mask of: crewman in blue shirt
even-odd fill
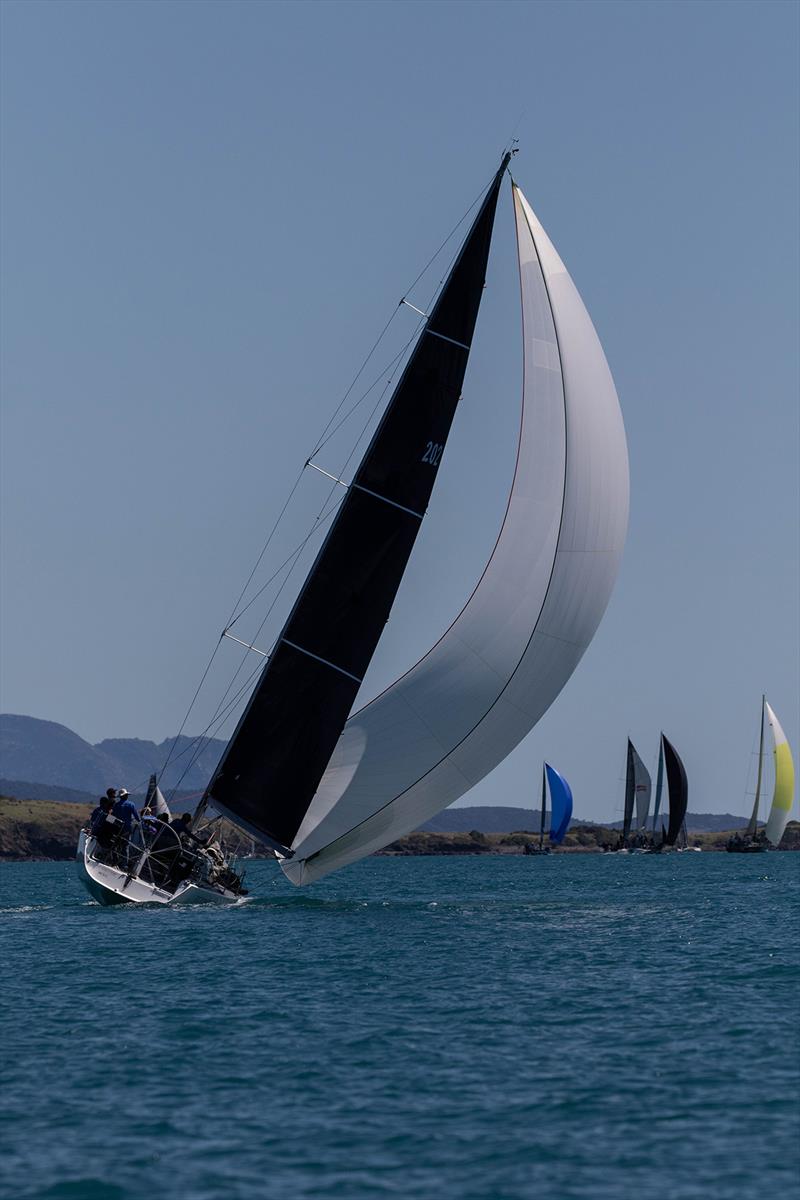
[[[135,822],[137,825],[140,821],[140,815],[134,803],[130,798],[128,791],[124,788],[120,788],[117,794],[118,798],[111,813],[122,822],[124,833],[129,838]]]

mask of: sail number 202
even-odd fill
[[[428,441],[426,445],[426,449],[422,457],[421,461],[434,466],[438,466],[443,452],[444,446],[441,444]]]

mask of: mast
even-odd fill
[[[629,737],[627,745],[626,781],[622,835],[622,847],[626,845],[629,837],[632,820],[635,792],[634,757],[634,748]]]
[[[317,790],[385,626],[428,505],[461,391],[483,290],[499,188],[511,155],[505,155],[456,259],[289,616],[199,806],[198,813],[209,803],[286,857]]]
[[[545,765],[543,762],[542,775],[541,810],[540,836],[539,845],[540,851],[543,847],[546,815],[546,774]]]
[[[760,794],[762,782],[765,720],[765,694],[762,695],[760,731],[757,776],[755,798],[751,817],[746,830],[746,836],[752,839],[755,835],[757,830],[758,813],[760,798]]]

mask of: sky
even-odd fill
[[[631,515],[626,551],[608,611],[579,668],[530,736],[460,803],[534,805],[544,756],[571,781],[578,815],[602,819],[620,815],[627,735],[652,766],[662,728],[686,761],[692,812],[747,812],[762,691],[799,749],[798,391],[798,13],[795,3],[218,3],[3,3],[2,19],[2,607],[2,710],[60,722],[94,743],[108,737],[164,738],[176,733],[234,602],[306,458],[402,295],[488,181],[509,138],[520,139],[513,171],[579,287],[605,348],[623,408],[631,465]],[[364,689],[368,695],[413,662],[440,635],[469,593],[496,536],[510,479],[521,391],[521,341],[508,187],[499,206],[487,288],[461,406],[423,534]],[[303,534],[325,498],[327,482],[307,470],[254,581],[259,587]],[[200,732],[240,659],[226,641],[185,731]],[[401,309],[362,379],[371,382],[414,329],[413,312]],[[319,456],[320,465],[338,474],[362,428],[367,401]],[[303,574],[301,561],[260,636],[267,638]],[[423,308],[437,281],[441,258],[409,295]]]

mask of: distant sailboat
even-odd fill
[[[762,694],[756,789],[754,803],[749,823],[743,835],[735,834],[729,841],[726,848],[731,853],[758,853],[779,845],[790,816],[794,795],[794,767],[790,748],[783,730],[772,708]],[[773,740],[774,766],[775,776],[773,798],[766,825],[762,831],[758,831],[758,816],[763,779],[765,730],[765,722],[769,724]]]
[[[652,849],[657,852],[674,847],[684,829],[688,802],[688,781],[683,763],[674,747],[662,732],[660,740],[656,787],[652,829]],[[661,816],[660,833],[658,827],[665,770],[669,804],[668,824],[666,829]]]
[[[463,610],[430,650],[377,698],[350,712],[387,621],[429,503],[459,401],[483,291],[498,194],[512,155],[506,153],[486,192],[471,227],[428,314],[415,309],[425,321],[365,454],[343,492],[338,509],[284,626],[268,653],[242,642],[267,660],[195,814],[194,829],[207,812],[220,813],[273,849],[288,879],[302,886],[378,850],[441,811],[493,770],[534,726],[567,682],[598,627],[616,577],[627,525],[628,469],[625,436],[614,385],[595,330],[570,276],[519,188],[511,181],[523,318],[523,401],[516,467],[505,516],[492,554]]]
[[[636,817],[636,834],[633,840],[633,846],[637,848],[643,844],[650,803],[651,789],[651,776],[629,737],[627,745],[626,778],[623,823],[618,850],[630,850],[631,834],[635,807]]]
[[[543,763],[542,773],[540,829],[538,846],[526,847],[526,853],[542,854],[549,853],[550,847],[544,845],[546,826],[547,800],[547,791],[549,786],[551,805],[549,840],[552,845],[561,845],[568,830],[573,810],[573,798],[569,784],[559,772],[547,763]]]

